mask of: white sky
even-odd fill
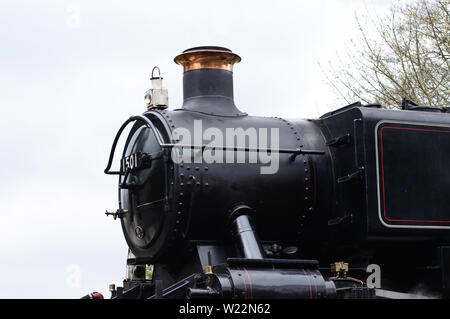
[[[108,283],[120,284],[125,274],[126,245],[119,222],[105,217],[104,210],[117,208],[117,179],[103,174],[114,135],[123,121],[131,115],[145,112],[143,99],[152,67],[158,65],[161,69],[171,108],[180,107],[182,98],[182,69],[173,63],[173,58],[184,49],[202,45],[226,46],[242,57],[242,62],[234,67],[235,102],[241,110],[253,115],[292,117],[317,117],[333,108],[340,107],[324,83],[318,63],[326,64],[344,44],[357,35],[354,12],[375,12],[382,14],[388,10],[391,1],[352,1],[348,0],[296,1],[167,1],[35,1],[3,0],[0,4],[0,175],[2,179],[0,186],[0,298],[78,298],[89,292],[98,291],[109,297]],[[80,268],[79,287],[73,287],[70,275],[70,264]]]

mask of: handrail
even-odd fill
[[[110,171],[118,141],[123,131],[128,124],[135,121],[142,121],[148,128],[152,129],[155,134],[155,137],[158,143],[161,148],[171,148],[176,147],[181,148],[200,149],[203,153],[205,149],[214,149],[234,151],[257,152],[289,153],[291,154],[291,160],[295,160],[296,156],[301,154],[322,155],[326,153],[324,151],[316,150],[288,149],[253,148],[247,147],[225,146],[196,145],[165,143],[153,123],[147,117],[140,115],[135,115],[126,120],[119,129],[113,142],[107,166],[104,171],[105,174],[112,175],[120,175],[123,173],[119,171]]]
[[[107,166],[104,171],[105,174],[112,175],[119,175],[122,173],[119,171],[110,171],[112,164],[115,152],[116,147],[119,139],[123,131],[128,124],[135,121],[143,121],[146,126],[150,128],[154,131],[157,142],[162,147],[165,145],[160,136],[156,128],[152,122],[146,117],[141,115],[132,116],[122,124],[117,133],[113,142]]]

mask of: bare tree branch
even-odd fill
[[[398,107],[403,97],[411,99],[420,104],[440,107],[449,105],[450,87],[449,89],[450,71],[449,61],[450,53],[450,19],[449,14],[450,0],[417,0],[412,3],[394,5],[389,15],[374,19],[369,15],[368,19],[355,15],[357,28],[360,32],[360,38],[351,40],[352,47],[347,47],[347,60],[346,64],[337,54],[338,61],[329,64],[329,69],[325,70],[321,67],[326,79],[326,83],[336,92],[338,98],[350,103],[357,99],[368,103],[378,101],[389,108]],[[373,27],[375,33],[369,31],[369,27]]]

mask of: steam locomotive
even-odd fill
[[[270,298],[405,298],[416,296],[450,297],[450,120],[449,109],[415,105],[406,101],[402,110],[387,110],[379,104],[363,105],[358,102],[325,114],[318,119],[290,119],[249,116],[235,105],[233,97],[233,65],[242,59],[227,48],[206,46],[187,49],[173,60],[183,67],[183,106],[178,109],[168,110],[168,95],[157,68],[152,71],[152,87],[146,94],[147,111],[125,121],[115,137],[105,174],[119,175],[119,210],[105,213],[120,220],[128,247],[127,274],[122,287],[110,286],[113,298],[234,298],[247,299]],[[119,170],[111,170],[117,145],[123,130],[132,123],[123,151]],[[151,279],[146,272],[150,264],[154,267]]]

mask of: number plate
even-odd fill
[[[121,159],[121,172],[123,173],[127,171],[132,171],[137,169],[141,167],[142,161],[142,153],[138,152],[133,154],[132,154]]]

